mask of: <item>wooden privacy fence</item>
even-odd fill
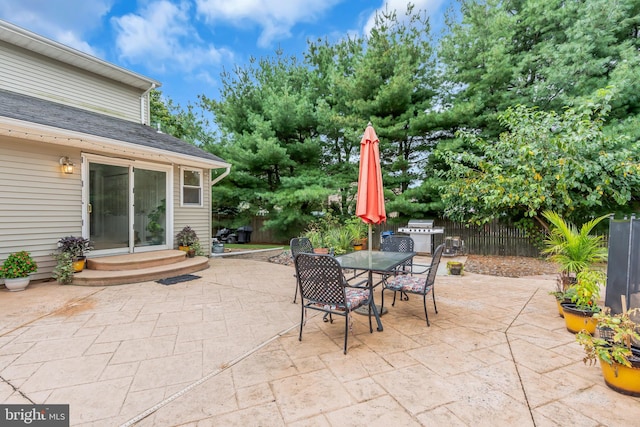
[[[531,237],[527,236],[524,231],[511,225],[492,223],[481,226],[468,226],[464,224],[451,221],[435,219],[433,227],[444,227],[444,233],[432,235],[434,247],[444,242],[447,236],[453,237],[458,236],[464,241],[465,254],[512,256],[540,257],[540,250]],[[376,227],[377,231],[392,231],[397,234],[399,229],[407,224],[390,225],[383,224]]]

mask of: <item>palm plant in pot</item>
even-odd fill
[[[593,229],[603,220],[609,216],[607,215],[596,218],[585,223],[579,228],[574,224],[563,219],[558,213],[551,211],[545,211],[542,215],[550,223],[550,231],[548,236],[545,240],[545,248],[542,253],[548,255],[548,259],[558,264],[560,268],[556,284],[556,291],[550,293],[556,298],[559,314],[563,316],[562,302],[570,302],[567,293],[572,286],[576,284],[578,274],[582,271],[590,268],[595,264],[607,261],[608,252],[606,247],[602,245],[603,236],[591,235]]]
[[[5,287],[11,291],[22,291],[27,287],[30,281],[29,275],[37,271],[38,265],[28,252],[24,251],[18,251],[20,252],[11,253],[3,263],[2,267],[0,267],[0,277],[4,279]]]
[[[634,321],[633,316],[640,316],[640,309],[636,308],[619,314],[611,314],[609,307],[594,315],[598,322],[597,332],[595,336],[584,331],[576,335],[577,342],[584,347],[586,355],[583,362],[592,364],[599,360],[605,382],[610,388],[625,394],[640,396],[640,347],[633,346],[640,344],[640,325]]]

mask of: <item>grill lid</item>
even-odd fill
[[[420,219],[413,219],[408,222],[407,228],[433,228],[433,226],[434,220],[426,219],[418,220]]]

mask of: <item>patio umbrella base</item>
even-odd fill
[[[369,315],[369,310],[368,306],[362,306],[354,310],[355,313],[363,315]],[[385,310],[381,310],[381,305],[376,304],[376,308],[380,316],[387,313],[389,309],[385,308],[383,309]],[[373,315],[373,311],[371,314]]]

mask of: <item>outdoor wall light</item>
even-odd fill
[[[73,174],[74,170],[74,165],[67,156],[64,156],[59,159],[59,162],[61,166],[62,172],[65,174]]]

